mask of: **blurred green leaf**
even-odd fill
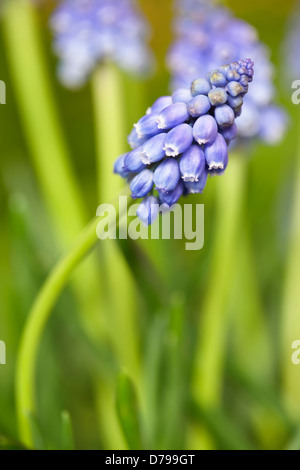
[[[5,436],[0,435],[0,450],[23,450],[27,449],[23,446],[23,444],[17,441]]]
[[[148,448],[152,449],[156,449],[156,445],[157,437],[160,425],[160,419],[159,412],[161,400],[161,382],[162,366],[164,351],[164,339],[167,326],[167,322],[165,317],[160,311],[160,314],[151,318],[151,320],[147,330],[147,336],[145,350],[144,368],[145,374],[144,380],[146,409],[146,427]]]
[[[46,447],[46,442],[43,431],[42,432],[41,426],[37,418],[30,412],[28,412],[26,417],[27,417],[28,422],[31,433],[33,444],[34,449],[37,450],[46,450],[47,446]]]
[[[97,335],[98,318],[104,317],[101,296],[93,293],[102,291],[102,279],[95,268],[80,269],[75,286],[75,299],[69,294],[62,302],[40,352],[36,385],[39,401],[39,421],[43,423],[48,448],[74,448],[73,433],[69,414],[64,412],[61,421],[56,417],[66,402],[73,418],[76,440],[79,448],[109,447],[118,445],[119,424],[114,399],[116,369],[120,370],[133,347],[132,336],[143,348],[143,378],[134,382],[141,395],[141,408],[145,417],[145,440],[141,442],[140,422],[135,390],[131,380],[118,386],[118,402],[121,394],[122,428],[131,446],[176,446],[174,438],[185,437],[185,409],[188,405],[190,381],[186,379],[193,362],[191,350],[196,342],[196,324],[207,312],[199,307],[208,288],[213,288],[212,300],[219,296],[219,284],[207,282],[213,260],[212,240],[222,220],[214,214],[214,194],[221,181],[212,178],[200,200],[205,206],[205,248],[199,253],[186,253],[179,242],[156,240],[119,242],[138,285],[136,296],[141,303],[138,327],[130,337],[124,335],[124,320],[115,332],[116,343],[111,344],[105,335]],[[0,210],[1,214],[0,273],[0,339],[6,340],[10,353],[9,363],[1,371],[0,402],[5,403],[0,410],[0,449],[23,449],[23,445],[9,436],[17,436],[13,383],[16,351],[24,318],[34,293],[57,253],[53,230],[48,221],[47,207],[66,234],[72,233],[87,211],[78,204],[78,190],[72,186],[73,163],[90,212],[94,212],[96,191],[94,162],[95,150],[92,102],[88,85],[78,92],[70,92],[61,87],[55,77],[56,61],[50,47],[51,37],[47,24],[55,1],[46,0],[35,6],[31,1],[13,0],[6,2],[11,13],[15,3],[15,17],[8,30],[5,8],[1,9],[3,27],[0,36],[0,79],[6,81],[8,94],[7,106],[0,107],[1,156],[0,163]],[[300,432],[295,414],[287,416],[280,388],[286,379],[275,380],[280,367],[277,349],[283,331],[279,321],[282,287],[288,249],[297,272],[297,242],[289,246],[289,232],[299,124],[297,108],[290,103],[290,85],[279,72],[277,80],[286,96],[285,103],[292,117],[290,131],[280,146],[270,147],[260,144],[255,147],[249,160],[244,206],[252,249],[245,256],[240,241],[244,219],[239,220],[239,242],[234,245],[235,258],[241,265],[236,285],[230,284],[233,306],[226,313],[235,313],[238,338],[227,332],[215,318],[215,311],[207,315],[209,324],[219,330],[235,348],[232,355],[241,371],[226,369],[222,378],[212,367],[213,380],[219,377],[228,388],[222,396],[222,411],[196,410],[191,417],[212,433],[219,448],[243,448],[249,445],[244,429],[255,438],[255,447],[300,450]],[[156,75],[143,84],[122,73],[122,84],[125,91],[127,121],[122,123],[128,131],[158,95],[167,93],[170,78],[164,66],[166,51],[172,41],[171,20],[173,0],[163,0],[158,6],[151,0],[140,0],[142,8],[152,25],[152,42],[159,64]],[[258,28],[260,37],[271,47],[272,58],[280,64],[280,45],[285,27],[285,21],[294,0],[254,0],[248,3],[232,0],[228,4],[238,15]],[[185,303],[181,318],[173,312],[169,323],[170,293],[177,289],[184,293]],[[28,417],[34,438],[34,448],[47,448],[39,422],[33,417]],[[220,240],[216,269],[230,278],[230,270],[222,268],[224,258],[231,254],[224,247],[224,231]],[[118,260],[111,266],[115,274],[116,286],[111,293],[127,291]],[[60,155],[64,161],[70,155],[73,159],[64,179],[58,169]],[[288,305],[298,298],[298,275],[291,277],[293,295],[287,294]],[[292,365],[284,360],[282,365],[288,369],[288,379],[293,384],[298,380]],[[284,323],[289,323],[293,336],[295,332],[293,319],[297,309],[291,309],[290,317],[283,312]],[[125,315],[122,296],[110,305]],[[94,409],[96,394],[99,405],[99,437],[97,433],[97,416]],[[266,334],[271,336],[271,355],[266,354]],[[49,205],[35,188],[38,180]],[[222,350],[222,341],[211,341],[212,347]],[[75,315],[82,314],[83,324],[77,326]],[[108,315],[111,330],[120,318],[117,313],[115,324]],[[294,402],[298,406],[298,389],[295,385]],[[193,204],[199,201],[198,196],[187,200]],[[114,344],[126,355],[116,354]],[[67,150],[64,140],[65,129],[68,134]],[[132,378],[136,379],[131,367],[127,367]],[[95,341],[90,341],[90,333],[95,333]],[[260,370],[262,378],[256,377],[255,372]],[[285,354],[290,354],[289,340]],[[103,167],[110,168],[109,158]],[[79,332],[71,334],[75,325]],[[261,304],[255,298],[261,294]]]
[[[300,449],[300,427],[298,427],[291,439],[289,443],[286,448],[286,450],[293,451],[299,451]]]
[[[62,437],[62,450],[75,450],[75,449],[72,424],[70,415],[67,411],[63,411],[61,415]]]
[[[159,448],[172,450],[177,449],[182,449],[184,442],[184,422],[183,417],[185,393],[185,385],[188,381],[186,375],[186,370],[184,356],[184,349],[183,338],[185,330],[185,298],[182,293],[176,292],[171,296],[170,303],[169,323],[164,340],[164,380],[162,386],[161,401],[159,435]]]
[[[117,388],[117,411],[121,427],[128,444],[130,450],[139,450],[143,448],[142,442],[140,422],[140,415],[136,391],[134,385],[129,377],[124,373],[119,376]]]
[[[275,391],[270,387],[265,384],[261,384],[261,382],[256,380],[252,377],[248,375],[238,367],[232,362],[228,364],[228,371],[229,377],[233,380],[235,384],[243,388],[244,392],[250,396],[254,401],[254,402],[262,404],[266,408],[270,410],[278,416],[282,420],[282,424],[288,427],[292,427],[293,423],[287,414],[280,400]]]
[[[253,447],[241,429],[233,423],[233,422],[221,409],[215,410],[210,410],[201,407],[195,403],[192,403],[190,411],[192,420],[198,421],[198,424],[205,425],[218,444],[220,450],[220,446],[224,450],[253,450]]]

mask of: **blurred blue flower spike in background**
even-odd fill
[[[286,36],[283,42],[282,47],[282,72],[283,78],[287,79],[291,81],[298,80],[300,79],[300,61],[296,59],[299,57],[300,51],[300,4],[298,0],[297,0],[291,15],[290,16],[286,29]]]
[[[101,63],[112,62],[131,73],[144,74],[152,69],[154,60],[151,52],[146,43],[149,35],[148,25],[138,11],[136,0],[119,0],[115,2],[108,0],[64,0],[57,8],[53,14],[50,23],[54,36],[54,50],[60,59],[58,72],[60,80],[68,87],[77,87],[85,83],[93,70]]]
[[[255,28],[245,21],[236,18],[230,10],[213,1],[203,0],[188,1],[184,0],[176,0],[177,13],[174,23],[174,31],[177,38],[171,47],[168,55],[167,62],[172,75],[172,87],[186,86],[196,78],[204,76],[221,63],[228,63],[238,60],[242,57],[251,57],[256,66],[255,81],[246,97],[242,114],[237,121],[239,137],[244,139],[259,138],[270,144],[275,144],[283,138],[286,128],[286,116],[284,112],[274,105],[275,89],[273,81],[274,68],[270,60],[270,53],[267,47],[258,39],[258,33]]]

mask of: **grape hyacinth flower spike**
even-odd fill
[[[59,6],[55,9],[50,21],[50,25],[54,35],[54,42],[53,47],[60,60],[58,70],[59,78],[64,85],[70,88],[77,88],[84,84],[97,65],[106,62],[110,62],[131,73],[144,74],[151,71],[154,61],[153,55],[147,45],[149,30],[148,24],[140,13],[135,0],[63,0]]]
[[[228,144],[238,135],[235,120],[242,112],[243,99],[253,78],[254,72],[254,63],[250,58],[219,67],[208,74],[206,78],[195,79],[190,87],[176,90],[173,95],[159,98],[134,127],[128,140],[132,150],[126,154],[121,155],[115,163],[114,172],[129,181],[133,199],[145,198],[136,213],[145,225],[151,224],[157,218],[159,205],[163,205],[163,211],[175,204],[181,196],[194,193],[202,193],[205,187],[208,175],[224,173],[228,163]]]

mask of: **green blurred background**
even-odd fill
[[[300,241],[296,228],[291,229],[291,221],[297,210],[297,171],[300,159],[299,138],[300,116],[298,108],[291,103],[291,84],[284,76],[282,47],[294,1],[266,0],[243,2],[233,0],[226,2],[236,14],[256,27],[262,40],[269,46],[276,69],[278,100],[290,113],[290,126],[283,142],[274,148],[255,143],[250,154],[240,155],[245,161],[235,195],[241,198],[239,225],[233,241],[225,240],[224,255],[220,230],[220,207],[216,201],[222,178],[211,179],[203,195],[189,200],[205,204],[205,247],[199,252],[186,252],[182,241],[123,241],[113,256],[113,267],[107,277],[105,267],[109,241],[101,242],[91,256],[100,276],[93,279],[96,294],[81,305],[71,284],[67,286],[52,312],[39,346],[36,373],[36,414],[30,418],[36,448],[120,449],[137,448],[167,449],[238,448],[267,449],[300,448],[300,402],[297,398],[300,385],[300,366],[291,365],[291,345],[282,340],[286,285],[297,295],[300,267],[289,276],[289,263],[299,257]],[[66,246],[62,246],[32,159],[32,148],[20,109],[20,101],[12,75],[10,49],[7,45],[5,8],[3,8],[0,33],[0,79],[6,82],[8,103],[0,108],[0,196],[1,218],[0,247],[0,340],[5,341],[7,349],[7,365],[0,365],[0,447],[18,446],[21,439],[18,429],[15,396],[16,361],[21,337],[31,306],[42,284]],[[59,127],[65,137],[88,217],[92,219],[99,203],[95,178],[95,158],[96,150],[92,91],[89,85],[77,92],[71,92],[60,86],[56,77],[56,60],[51,50],[51,36],[47,23],[54,2],[44,0],[35,10],[43,55],[59,118]],[[140,0],[142,8],[153,27],[152,44],[158,64],[155,76],[143,82],[121,73],[123,91],[126,98],[126,132],[157,96],[168,93],[169,77],[164,65],[165,55],[171,41],[172,1]],[[207,391],[208,399],[197,395],[197,363],[202,361],[200,340],[208,343],[211,337],[217,342],[206,347],[219,349],[222,359],[210,373],[212,392]],[[205,319],[205,331],[212,331],[221,317],[221,331],[201,340],[201,322],[206,310],[205,296],[207,292],[217,301],[211,309],[222,307],[222,312]],[[82,323],[82,317],[92,308],[102,318],[94,328],[104,329],[92,341]],[[126,315],[119,323],[118,312],[122,307],[126,276],[130,277],[126,301],[134,330],[127,332]],[[230,268],[227,290],[223,299],[215,275],[225,266]],[[32,69],[32,53],[16,39],[24,68]],[[130,351],[135,343],[139,365],[131,369]],[[300,339],[300,320],[287,326],[294,332],[294,340]],[[292,322],[299,317],[300,293],[293,301],[296,310]],[[79,267],[77,274],[83,284],[90,281]],[[39,113],[39,103],[35,103],[32,112]],[[41,135],[46,149],[49,144],[46,136]],[[226,214],[222,222],[226,226]]]

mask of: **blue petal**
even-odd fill
[[[124,178],[128,176],[131,173],[124,168],[124,163],[125,159],[128,154],[126,153],[124,154],[122,154],[116,161],[114,165],[114,173],[117,174],[118,174]]]
[[[179,166],[177,160],[173,158],[168,158],[161,163],[155,170],[153,180],[155,184],[157,189],[161,191],[171,191],[175,189],[180,179],[180,175]]]
[[[143,170],[146,166],[142,161],[141,159],[142,155],[142,148],[144,147],[138,147],[127,154],[124,161],[124,169],[129,172],[136,173],[137,173]]]
[[[233,125],[235,120],[235,116],[234,112],[230,106],[227,105],[223,105],[218,107],[215,109],[215,118],[217,122],[217,123],[221,128],[225,128],[229,127]]]
[[[135,128],[133,128],[129,136],[128,137],[128,142],[131,148],[134,149],[144,144],[148,137],[146,136],[139,136]]]
[[[172,98],[171,96],[165,96],[158,98],[154,103],[150,109],[149,107],[148,114],[152,113],[153,114],[158,114],[162,112],[165,108],[169,106],[173,103]]]
[[[169,132],[166,136],[164,149],[167,156],[175,157],[184,152],[190,147],[193,141],[193,131],[191,127],[187,124],[182,124],[177,126]]]
[[[187,182],[185,183],[185,187],[187,194],[195,194],[202,193],[204,190],[207,182],[208,174],[207,169],[205,168],[197,182]]]
[[[228,161],[228,148],[225,140],[223,136],[218,133],[216,139],[213,144],[205,146],[204,152],[209,171],[210,170],[223,170],[227,167]]]
[[[151,190],[153,186],[153,172],[150,170],[146,169],[136,175],[131,182],[130,187],[130,188],[132,192],[132,197],[135,198],[141,198],[147,195]]]
[[[157,117],[157,115],[152,114],[148,114],[143,117],[139,120],[137,124],[134,125],[135,128],[138,136],[142,137],[145,136],[151,137],[159,133]]]
[[[233,125],[227,128],[222,129],[220,132],[223,136],[225,140],[230,141],[236,138],[238,132],[237,125],[234,123]]]
[[[188,103],[192,98],[191,92],[189,88],[179,88],[173,93],[172,97],[173,103],[180,102]]]
[[[203,95],[198,95],[192,99],[188,104],[188,110],[189,114],[193,117],[198,117],[205,114],[210,110],[211,106],[211,104],[207,96]]]
[[[244,88],[239,82],[233,81],[229,83],[227,87],[228,93],[233,97],[237,97],[237,96],[245,93],[245,89]]]
[[[176,203],[177,203],[180,198],[183,194],[184,190],[184,185],[182,181],[179,181],[179,182],[174,190],[166,192],[167,191],[158,191],[159,193],[159,198],[161,202],[161,203],[165,204],[169,207],[170,207]]]
[[[137,210],[137,215],[142,222],[143,222],[145,226],[151,225],[155,220],[157,217],[159,213],[159,202],[157,198],[153,196],[147,196],[141,203]]]
[[[195,123],[193,129],[193,134],[194,138],[199,145],[205,144],[209,144],[213,143],[216,138],[218,131],[218,127],[216,122],[214,118],[210,115],[206,115],[200,117]]]
[[[193,81],[191,87],[191,92],[193,96],[196,96],[200,94],[207,95],[210,91],[212,87],[208,80],[204,79],[205,78],[201,78]]]
[[[185,103],[178,102],[173,104],[169,106],[160,113],[157,119],[158,127],[160,129],[170,129],[183,123],[189,118],[187,107]]]
[[[155,136],[153,137],[146,142],[143,147],[141,159],[143,163],[148,164],[152,163],[157,162],[163,159],[165,155],[164,145],[165,143],[166,133],[162,133]]]
[[[192,145],[182,156],[179,163],[180,168],[181,176],[184,182],[196,182],[200,179],[202,174],[205,170],[206,164],[204,153],[202,149],[199,145]]]
[[[210,74],[210,82],[213,86],[217,87],[221,87],[226,86],[227,82],[227,80],[223,73],[219,71],[215,71]]]
[[[226,90],[225,90],[222,88],[214,88],[209,92],[208,97],[212,106],[218,106],[226,103],[227,99],[227,95]]]

